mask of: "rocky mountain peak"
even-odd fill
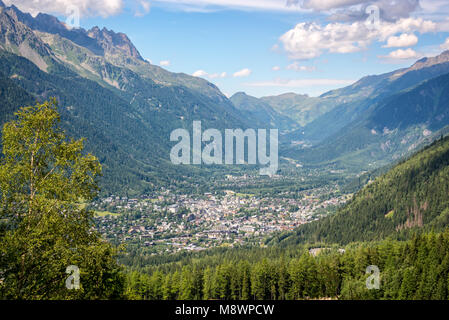
[[[70,29],[62,22],[57,18],[48,14],[40,13],[34,18],[29,14],[21,11],[13,5],[4,9],[13,20],[20,22],[30,28],[31,30],[44,32],[52,34],[56,34],[90,50],[95,54],[103,56],[106,53],[113,55],[119,54],[131,57],[144,61],[140,54],[136,48],[125,34],[112,31],[105,28],[94,27],[87,31],[81,28],[76,28]],[[0,3],[0,7],[5,5]]]
[[[88,36],[96,40],[99,45],[103,48],[105,52],[112,54],[124,54],[135,58],[144,61],[137,49],[126,35],[126,34],[120,32],[118,33],[115,32],[106,28],[101,29],[97,26],[96,26],[87,31]]]

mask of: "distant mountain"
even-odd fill
[[[297,129],[300,127],[299,124],[294,121],[290,118],[281,114],[278,112],[262,99],[259,99],[248,95],[242,92],[237,92],[239,93],[234,94],[230,99],[234,105],[238,109],[250,119],[257,119],[261,123],[265,123],[270,124],[271,127],[279,129],[281,131],[289,131]]]
[[[294,120],[303,127],[315,119],[331,110],[337,104],[334,98],[328,98],[310,97],[307,95],[301,95],[293,93],[286,93],[281,95],[275,96],[262,97],[261,100],[269,104],[273,109],[282,114],[289,117]]]
[[[290,141],[302,141],[299,145],[292,144],[281,151],[287,156],[313,166],[328,164],[341,168],[368,170],[387,164],[414,151],[418,147],[430,142],[441,134],[448,131],[449,93],[449,50],[436,57],[422,59],[409,68],[377,76],[365,77],[353,85],[327,93],[323,96],[366,96],[337,106],[302,129],[288,134],[284,139]],[[300,146],[313,144],[311,148],[304,148]]]
[[[449,72],[449,50],[436,57],[423,58],[410,67],[384,74],[367,76],[349,86],[327,92],[318,97],[310,97],[306,95],[300,95],[293,93],[288,93],[277,96],[260,98],[269,104],[274,109],[280,113],[290,117],[304,127],[291,134],[289,139],[294,141],[305,140],[316,143],[334,134],[361,115],[375,102],[405,89],[415,86],[424,81]]]
[[[371,105],[364,113],[337,133],[314,147],[298,151],[293,151],[293,147],[287,154],[294,154],[300,159],[308,163],[326,163],[341,166],[359,166],[366,169],[370,166],[377,167],[393,161],[414,151],[419,146],[429,142],[449,130],[449,73],[424,82],[415,88],[392,95]]]
[[[191,129],[193,120],[201,120],[204,128],[269,128],[271,124],[248,118],[227,99],[216,86],[203,79],[182,74],[171,73],[144,60],[126,35],[105,29],[93,28],[87,31],[83,29],[70,29],[54,17],[43,14],[33,17],[12,6],[0,8],[0,124],[9,119],[18,107],[55,96],[59,100],[64,129],[72,136],[87,138],[87,149],[99,157],[105,170],[102,185],[104,192],[128,192],[132,194],[141,193],[156,187],[161,183],[175,183],[176,177],[190,176],[198,170],[192,166],[188,168],[174,167],[170,162],[170,132],[177,128]]]
[[[395,167],[358,192],[349,203],[335,214],[318,221],[301,226],[296,232],[285,237],[280,243],[313,242],[340,243],[345,244],[357,241],[367,241],[384,239],[387,237],[404,238],[416,231],[443,231],[449,224],[449,136],[444,139],[436,141],[431,145]]]
[[[291,140],[308,140],[315,144],[336,133],[347,125],[362,116],[371,106],[388,97],[401,91],[410,89],[418,85],[424,81],[449,73],[449,50],[436,57],[422,59],[409,68],[399,70],[385,74],[365,77],[350,86],[328,92],[319,97],[322,99],[335,99],[336,104],[331,110],[305,126],[304,130],[292,134]]]

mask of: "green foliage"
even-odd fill
[[[96,196],[98,189],[96,180],[101,171],[101,166],[92,154],[83,155],[83,140],[67,140],[64,133],[58,126],[60,118],[56,108],[56,103],[53,99],[48,102],[20,109],[16,114],[16,119],[6,123],[3,129],[2,140],[4,156],[1,161],[0,170],[0,212],[1,216],[0,233],[0,269],[2,280],[0,287],[0,297],[4,299],[86,299],[119,298],[122,294],[123,277],[115,260],[116,250],[101,240],[96,233],[92,231],[92,212],[80,208],[77,203],[80,199],[89,200]],[[70,264],[80,267],[80,290],[67,290],[65,282],[68,276],[65,271]]]
[[[436,142],[407,160],[400,163],[387,173],[379,177],[356,194],[352,200],[336,214],[315,222],[302,226],[293,234],[283,239],[283,243],[309,242],[348,243],[356,241],[364,241],[385,239],[386,237],[405,238],[413,232],[420,230],[429,231],[440,231],[449,225],[449,197],[449,136]]]
[[[415,235],[412,239],[405,241],[385,240],[381,242],[357,243],[346,246],[344,252],[331,248],[322,251],[315,256],[301,246],[292,246],[282,249],[276,258],[272,255],[279,249],[268,248],[258,250],[257,255],[245,255],[246,249],[217,252],[211,256],[205,253],[194,260],[184,257],[175,263],[171,262],[153,267],[149,274],[133,271],[128,275],[127,288],[130,297],[138,299],[184,299],[255,300],[339,299],[364,300],[375,299],[444,300],[448,299],[449,261],[449,228],[443,233],[437,234]],[[369,265],[377,265],[380,271],[379,289],[368,289],[366,284],[370,274],[365,272]],[[146,291],[141,288],[158,288]],[[222,259],[226,256],[228,260]]]

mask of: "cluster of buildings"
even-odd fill
[[[144,247],[153,253],[172,252],[183,250],[195,251],[218,246],[233,246],[260,242],[268,235],[272,233],[292,230],[302,224],[318,219],[322,211],[331,206],[338,206],[346,201],[347,197],[332,197],[326,200],[320,200],[322,195],[318,189],[314,194],[309,194],[297,199],[290,198],[262,197],[246,194],[239,194],[232,191],[226,191],[221,194],[206,193],[202,195],[178,195],[166,191],[137,198],[132,198],[112,196],[98,200],[91,204],[92,209],[103,214],[96,217],[97,230],[107,239],[117,243],[129,243]]]

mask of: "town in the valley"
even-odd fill
[[[219,192],[196,195],[176,194],[172,190],[164,189],[154,194],[133,198],[112,195],[95,201],[88,207],[94,210],[97,229],[105,239],[117,243],[123,243],[144,247],[152,254],[165,252],[172,253],[184,250],[197,251],[220,246],[234,246],[250,244],[261,245],[266,237],[277,232],[290,231],[302,224],[316,220],[334,210],[349,199],[351,195],[325,196],[333,192],[327,187],[303,191],[299,197],[277,197],[269,196],[263,197],[226,190]]]

